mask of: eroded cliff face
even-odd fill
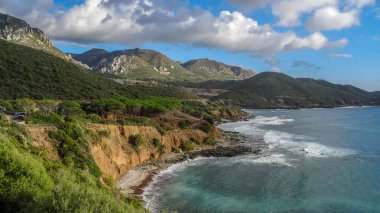
[[[101,170],[104,175],[117,179],[126,174],[128,170],[138,166],[143,163],[152,160],[157,160],[172,152],[172,151],[188,141],[192,138],[202,141],[205,137],[210,136],[218,137],[220,132],[217,130],[208,134],[198,129],[187,129],[170,131],[162,135],[158,132],[156,128],[148,126],[126,126],[116,125],[92,124],[87,127],[99,135],[99,142],[92,144],[90,148],[92,154],[97,165]],[[34,145],[38,147],[42,147],[46,149],[48,159],[53,160],[60,160],[55,142],[49,138],[49,131],[55,130],[55,127],[40,126],[34,125],[28,125],[27,127],[31,135]],[[144,143],[136,148],[130,143],[130,137],[139,134],[144,138]],[[159,139],[165,147],[165,153],[162,153],[153,143],[153,139]],[[106,132],[109,134],[100,134]],[[197,148],[201,148],[201,144]]]
[[[160,159],[163,155],[158,148],[153,145],[153,139],[159,139],[166,147],[165,153],[170,153],[173,149],[178,148],[184,143],[193,138],[203,141],[202,140],[209,135],[199,130],[193,129],[179,130],[168,132],[162,135],[153,127],[145,126],[129,126],[103,125],[97,124],[90,127],[90,128],[97,132],[108,131],[110,136],[106,137],[101,137],[100,143],[92,145],[91,151],[96,163],[105,175],[110,176],[115,179],[116,179],[127,173],[128,170],[137,166],[147,161]],[[131,144],[129,138],[138,134],[144,138],[144,144],[135,149]],[[213,135],[217,136],[219,132],[214,132]]]

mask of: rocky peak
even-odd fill
[[[29,39],[31,43],[33,40],[42,44],[49,48],[54,46],[53,45],[48,37],[43,31],[37,28],[32,28],[29,24],[22,20],[12,16],[0,13],[0,38],[9,41],[15,42],[22,43],[26,45],[29,41]]]

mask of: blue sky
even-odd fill
[[[4,0],[0,5],[0,11],[23,18],[32,25],[41,28],[51,37],[56,46],[65,52],[80,53],[95,47],[110,50],[126,49],[138,47],[157,50],[177,61],[186,61],[199,58],[209,58],[229,64],[240,65],[258,72],[269,71],[280,71],[295,77],[306,77],[329,80],[335,83],[351,84],[370,91],[380,90],[380,3],[374,0],[234,0],[158,0],[154,1],[150,0],[31,0],[34,7],[23,9],[21,0]]]

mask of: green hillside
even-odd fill
[[[26,97],[39,99],[43,98],[66,99],[89,99],[113,97],[117,96],[134,97],[159,96],[168,96],[185,98],[193,96],[179,89],[159,86],[154,87],[142,86],[138,85],[134,86],[125,86],[100,76],[90,71],[75,65],[67,61],[39,50],[16,44],[0,40],[0,99],[13,99]]]
[[[293,78],[281,73],[265,72],[257,75],[249,79],[241,81],[232,81],[216,82],[218,81],[205,82],[197,84],[187,85],[188,86],[203,88],[218,88],[228,90],[228,91],[212,99],[214,100],[227,100],[238,106],[260,108],[287,108],[310,107],[329,107],[349,105],[365,105],[380,104],[379,98],[368,92],[349,85],[343,85],[335,84],[322,80],[318,80],[302,78]]]

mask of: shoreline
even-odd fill
[[[237,132],[222,131],[223,137],[221,143],[214,147],[201,148],[201,149],[185,153],[170,153],[161,160],[153,162],[148,162],[128,171],[128,173],[116,181],[116,186],[120,191],[123,194],[136,197],[141,200],[145,189],[153,180],[158,173],[173,165],[200,157],[232,157],[251,154],[259,154],[262,150],[259,148],[252,148],[246,145],[245,144],[246,136]],[[255,138],[255,141],[262,142],[263,138]]]

